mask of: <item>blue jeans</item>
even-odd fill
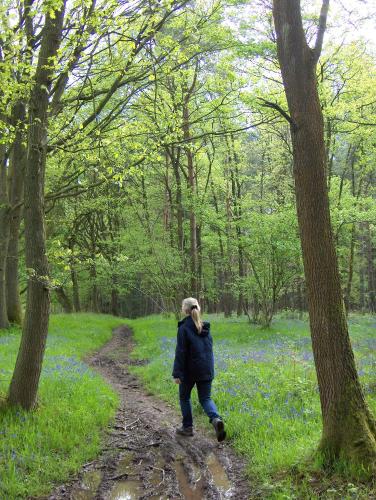
[[[199,401],[210,421],[215,418],[221,418],[219,415],[215,404],[211,398],[211,388],[212,380],[207,381],[199,381],[195,382],[191,381],[182,382],[179,386],[179,393],[180,405],[183,418],[183,427],[192,427],[193,423],[191,402],[190,398],[193,387],[196,383],[198,393]]]

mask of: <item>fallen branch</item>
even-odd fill
[[[141,420],[139,418],[137,419],[131,423],[127,425],[124,426],[124,430],[128,430],[126,429],[132,426]]]
[[[162,472],[162,481],[157,485],[155,486],[158,487],[162,484],[164,483],[165,477],[165,471],[164,469],[153,466],[150,467],[153,469],[158,470]]]

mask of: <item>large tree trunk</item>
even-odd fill
[[[6,262],[8,250],[9,238],[9,214],[10,210],[7,185],[7,168],[6,149],[5,145],[0,144],[0,328],[7,328],[9,325],[7,313],[6,296]]]
[[[29,112],[28,148],[25,175],[25,191],[24,195],[25,207],[25,252],[26,266],[29,271],[26,310],[21,342],[11,383],[8,397],[10,405],[19,405],[26,409],[31,409],[35,406],[48,329],[49,309],[50,302],[49,289],[49,275],[45,241],[44,210],[44,189],[47,139],[48,108],[49,102],[48,96],[54,69],[51,62],[56,56],[61,40],[65,3],[63,2],[57,11],[49,11],[46,15],[35,77],[30,99]]]
[[[316,82],[316,64],[321,50],[328,0],[324,2],[320,18],[320,24],[315,50],[311,49],[307,44],[302,23],[299,0],[273,0],[273,13],[277,37],[278,54],[290,115],[291,132],[293,147],[295,184],[297,207],[308,299],[312,343],[319,387],[323,422],[323,428],[320,450],[328,460],[340,457],[362,463],[366,468],[376,462],[376,430],[375,421],[368,408],[359,382],[348,332],[341,291],[337,260],[331,227],[325,168],[326,157],[322,116]]]
[[[22,308],[19,287],[19,236],[21,220],[21,204],[23,197],[26,154],[26,148],[24,144],[25,138],[25,134],[22,126],[25,122],[26,112],[26,107],[24,101],[19,101],[14,107],[12,120],[16,130],[15,139],[13,143],[10,158],[9,174],[8,178],[10,203],[11,207],[10,218],[10,235],[7,260],[6,275],[7,310],[9,321],[13,323],[22,324]]]

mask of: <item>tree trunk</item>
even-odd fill
[[[362,313],[365,312],[366,308],[365,291],[365,271],[364,266],[362,260],[361,263],[359,273],[359,307]]]
[[[7,166],[6,149],[5,145],[0,144],[0,329],[9,327],[6,298],[6,263],[9,241],[9,218],[10,210],[7,185]]]
[[[81,309],[78,280],[76,271],[73,264],[71,263],[70,265],[73,294],[73,303],[75,312],[79,312],[82,310]]]
[[[55,289],[58,300],[62,307],[64,312],[69,314],[73,312],[73,309],[72,304],[63,287],[61,286],[60,286]]]
[[[258,298],[256,294],[253,294],[252,314],[252,322],[256,324],[259,323],[260,308],[260,304]]]
[[[118,292],[116,288],[112,288],[111,293],[111,311],[112,315],[117,316],[119,316],[119,299]]]
[[[76,312],[81,312],[81,306],[80,299],[79,286],[76,267],[75,266],[75,261],[74,252],[75,242],[73,238],[69,240],[69,248],[71,252],[72,257],[69,264],[70,268],[70,272],[72,285],[72,294],[74,310]]]
[[[226,282],[225,259],[224,247],[221,232],[218,228],[218,240],[220,252],[220,261],[217,267],[219,289],[220,293],[220,306],[218,312],[225,312],[225,315],[231,315],[231,310],[228,305],[228,298],[226,294]]]
[[[375,258],[376,250],[373,244],[371,234],[370,224],[367,222],[365,225],[365,233],[366,255],[367,268],[368,286],[368,308],[369,312],[374,313],[376,312],[376,274],[374,262],[375,262]]]
[[[355,223],[352,224],[351,234],[350,251],[348,265],[348,272],[346,288],[344,296],[344,300],[346,311],[349,312],[351,303],[351,295],[353,278],[354,268],[354,256],[355,242],[356,236]]]
[[[234,218],[237,242],[238,260],[238,272],[239,282],[237,308],[237,316],[243,314],[246,309],[245,300],[243,294],[243,282],[246,274],[245,269],[244,255],[242,239],[242,198],[241,183],[239,173],[239,159],[236,150],[234,137],[231,133],[231,142],[226,137],[226,141],[228,153],[228,160],[230,168],[231,186]]]
[[[303,307],[304,309],[303,301],[302,284],[299,278],[297,285],[296,296],[296,301],[297,309],[299,313],[299,319],[302,319],[303,317]]]
[[[16,130],[15,139],[13,143],[10,158],[9,174],[8,179],[10,203],[11,207],[10,218],[10,235],[7,260],[6,277],[7,309],[9,321],[17,324],[22,325],[22,308],[19,287],[19,236],[21,220],[21,203],[23,199],[25,164],[26,159],[25,134],[22,127],[25,122],[26,114],[26,107],[24,101],[19,101],[14,107],[12,120]]]
[[[218,271],[218,275],[219,289],[221,293],[221,306],[220,310],[224,312],[225,317],[230,317],[232,312],[231,301],[231,297],[228,291],[228,284],[230,277],[228,270],[223,242],[221,229],[217,228],[218,239],[220,254],[220,263],[217,267]],[[215,193],[213,181],[211,181],[211,187],[214,205],[217,216],[219,217],[219,210],[218,201]]]
[[[190,229],[190,259],[191,281],[191,295],[197,298],[199,293],[198,278],[198,261],[197,238],[196,216],[195,211],[195,172],[193,158],[190,141],[189,114],[188,103],[185,103],[183,110],[183,135],[184,139],[188,145],[186,146],[185,151],[187,160],[188,176],[188,184],[190,192],[190,209],[189,213]]]
[[[198,291],[197,298],[202,302],[205,300],[204,295],[204,290],[203,267],[203,260],[202,237],[202,224],[200,223],[196,228],[196,238],[197,244],[198,262],[197,273]]]
[[[326,157],[322,114],[316,85],[316,64],[321,51],[322,39],[326,24],[327,0],[323,4],[315,50],[308,46],[303,28],[299,0],[273,0],[273,13],[277,37],[278,56],[289,109],[293,150],[296,200],[308,299],[312,343],[319,388],[323,422],[323,429],[320,450],[328,461],[341,457],[348,460],[360,463],[366,467],[373,466],[376,458],[376,424],[367,405],[358,379],[343,306],[337,260],[331,226],[325,168]]]
[[[90,266],[90,272],[89,270],[90,275],[92,288],[91,289],[91,308],[92,312],[99,313],[99,300],[98,289],[96,279],[97,281],[97,276],[95,264],[95,256],[92,256],[93,265],[92,263]]]
[[[9,391],[8,400],[11,405],[19,405],[26,409],[32,409],[35,405],[42,366],[48,330],[49,310],[50,301],[49,294],[49,275],[45,241],[44,210],[44,191],[46,156],[49,91],[54,70],[51,62],[56,56],[60,45],[63,23],[65,3],[63,2],[59,10],[47,12],[42,33],[41,44],[33,87],[31,93],[29,108],[28,148],[25,175],[25,254],[26,266],[29,271],[26,310],[21,342]]]
[[[235,165],[235,175],[236,175],[234,183],[233,192],[235,203],[234,210],[236,217],[236,233],[237,239],[238,261],[238,269],[240,284],[238,295],[237,311],[237,315],[239,316],[244,313],[245,304],[245,300],[243,294],[243,282],[246,275],[245,268],[244,255],[242,239],[242,231],[241,224],[242,218],[241,195],[241,190],[238,170]]]
[[[268,328],[270,327],[273,316],[273,307],[271,303],[271,299],[267,296],[266,295],[262,297],[262,309],[261,326],[264,328]]]
[[[180,149],[176,152],[172,147],[170,151],[167,147],[166,150],[166,154],[170,159],[174,174],[176,186],[175,201],[175,205],[177,225],[178,247],[179,251],[183,254],[184,248],[184,241],[183,218],[184,213],[182,203],[182,187],[180,171],[179,163],[180,159]]]

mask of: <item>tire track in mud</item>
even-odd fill
[[[232,450],[227,443],[217,443],[214,432],[210,434],[197,428],[193,437],[177,437],[174,430],[180,423],[180,415],[167,404],[147,393],[138,379],[128,372],[127,366],[136,362],[128,357],[134,345],[131,330],[125,325],[114,329],[112,339],[97,353],[87,360],[90,365],[111,383],[120,396],[121,402],[113,425],[109,428],[107,441],[99,457],[93,461],[84,465],[78,476],[71,483],[58,487],[46,500],[100,500],[167,499],[213,500],[229,498],[243,500],[250,499],[249,484],[245,477],[245,464]]]

